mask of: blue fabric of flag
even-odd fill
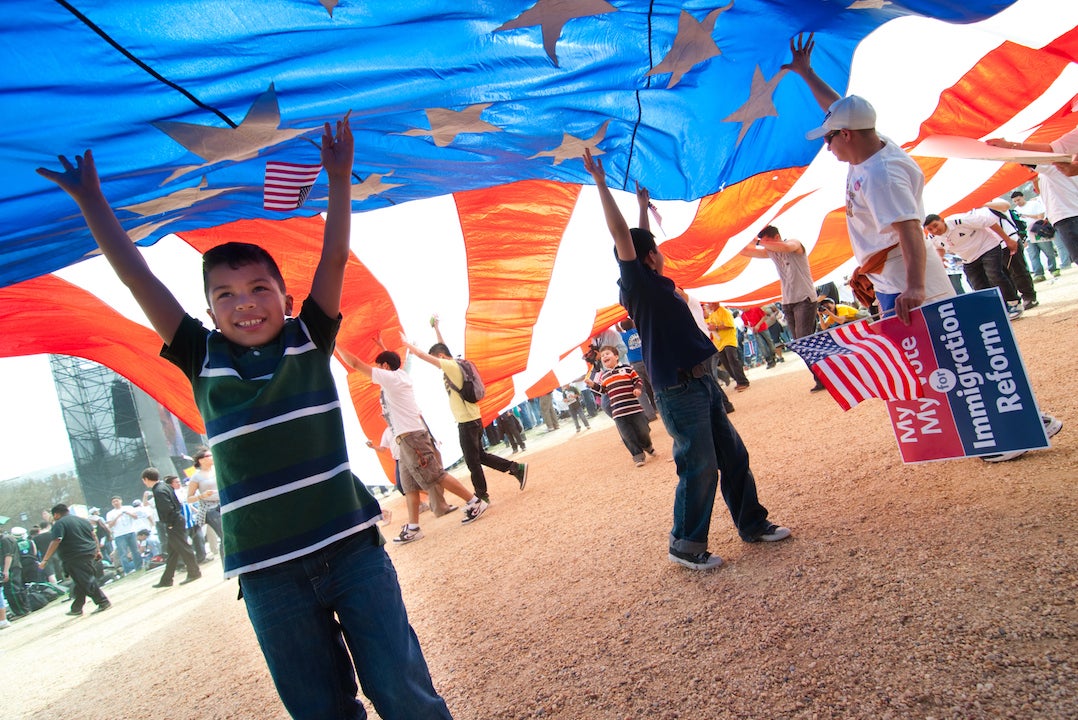
[[[0,286],[48,273],[85,257],[96,248],[70,200],[33,170],[39,166],[56,166],[55,155],[94,150],[107,195],[133,239],[147,245],[169,232],[216,226],[240,218],[283,217],[261,207],[265,162],[317,163],[321,124],[350,112],[357,146],[356,180],[387,172],[394,186],[354,202],[357,211],[460,191],[538,178],[577,183],[590,181],[578,158],[584,143],[599,147],[613,185],[646,184],[657,199],[695,199],[762,172],[807,164],[820,148],[803,136],[822,116],[805,85],[783,73],[792,35],[814,30],[821,50],[813,59],[819,74],[835,88],[846,88],[852,55],[859,41],[889,19],[914,13],[960,23],[982,19],[1012,4],[1000,1],[852,3],[797,0],[739,0],[732,4],[629,1],[581,3],[590,10],[542,25],[528,23],[550,0],[451,5],[433,0],[370,2],[155,0],[128,3],[109,0],[8,0],[0,17],[0,116],[0,280]],[[326,188],[323,176],[298,214],[312,214],[325,208]],[[679,53],[689,29],[696,34],[692,53]]]

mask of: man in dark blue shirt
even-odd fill
[[[634,321],[641,338],[644,361],[651,378],[662,420],[673,441],[673,452],[679,478],[675,494],[673,527],[669,539],[669,560],[698,571],[720,567],[723,560],[707,551],[709,529],[716,491],[719,487],[741,538],[747,542],[775,542],[790,537],[790,530],[768,521],[767,511],[759,502],[747,450],[726,415],[719,388],[711,372],[715,347],[699,328],[671,279],[662,276],[664,260],[648,227],[647,210],[649,202],[647,190],[638,187],[637,193],[640,206],[640,227],[630,230],[606,184],[604,167],[585,150],[584,163],[598,189],[607,224],[613,238],[620,269],[620,301]]]

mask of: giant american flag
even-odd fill
[[[201,423],[182,376],[156,355],[159,344],[126,290],[103,263],[73,203],[33,169],[93,147],[106,194],[130,235],[191,315],[204,317],[198,253],[223,240],[257,241],[276,255],[293,296],[305,295],[322,233],[326,180],[316,181],[302,207],[288,212],[263,209],[264,176],[269,163],[316,164],[319,128],[349,112],[356,139],[353,236],[338,343],[370,360],[382,332],[397,329],[419,343],[433,340],[427,319],[436,311],[451,349],[475,359],[488,383],[484,417],[581,375],[579,344],[620,317],[613,260],[600,206],[578,157],[586,145],[600,154],[625,213],[635,219],[635,182],[648,186],[663,220],[660,234],[668,275],[699,299],[757,304],[779,294],[773,264],[738,255],[762,225],[773,223],[806,246],[815,279],[842,273],[850,256],[843,209],[844,166],[803,136],[823,115],[802,81],[784,70],[791,36],[815,31],[814,66],[835,89],[863,94],[877,107],[881,131],[909,149],[933,134],[1049,140],[1078,125],[1072,102],[1078,90],[1078,4],[1046,0],[737,0],[731,2],[509,0],[448,5],[441,0],[144,0],[140,2],[7,0],[0,18],[0,274],[0,357],[54,352],[109,364],[197,428]],[[917,158],[925,172],[928,210],[945,214],[978,205],[1027,181],[1027,169],[997,163]],[[438,380],[415,368],[420,403],[451,461],[455,434]],[[364,435],[377,441],[383,428],[375,388],[353,374],[346,385]],[[351,445],[360,472],[366,451],[360,441]]]

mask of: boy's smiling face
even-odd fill
[[[207,275],[208,298],[210,305],[208,312],[215,325],[228,340],[245,347],[254,347],[264,345],[275,339],[282,329],[286,315],[290,315],[292,310],[292,299],[283,289],[263,263],[249,263],[234,269],[226,264],[219,265],[210,270]]]
[[[615,367],[618,363],[618,355],[608,350],[603,350],[600,354],[600,359],[604,367],[608,369]]]

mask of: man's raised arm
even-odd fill
[[[621,261],[631,261],[637,258],[629,227],[617,206],[611,192],[606,183],[605,172],[601,161],[592,157],[590,149],[585,149],[584,160],[585,169],[590,173],[598,189],[608,228],[614,241],[618,257]]]

